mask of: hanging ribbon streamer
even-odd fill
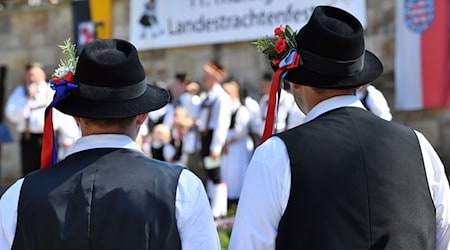
[[[272,80],[269,96],[268,106],[266,116],[266,120],[263,134],[261,139],[261,143],[265,142],[265,141],[272,136],[274,128],[276,110],[276,106],[278,106],[278,101],[277,100],[279,97],[281,89],[280,82],[284,77],[290,69],[295,68],[300,64],[300,54],[295,50],[291,50],[280,62],[278,66],[279,67],[276,72]]]
[[[61,79],[54,79],[50,81],[51,87],[55,90],[55,94],[53,100],[47,107],[45,111],[45,120],[44,127],[42,148],[41,155],[41,160],[40,169],[45,168],[51,166],[57,162],[57,150],[56,137],[54,136],[53,119],[53,107],[63,100],[68,97],[73,90],[78,88],[78,85]]]

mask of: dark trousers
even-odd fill
[[[188,154],[187,165],[186,163],[187,168],[193,172],[202,182],[206,190],[206,184],[207,176],[206,171],[203,165],[202,160],[200,156],[199,152],[196,152]]]
[[[23,133],[21,137],[20,145],[22,172],[23,176],[27,175],[27,174],[40,168],[40,160],[43,137],[42,134],[31,134],[27,135]]]
[[[202,163],[203,165],[203,161],[204,157],[209,156],[210,152],[209,148],[211,144],[212,140],[212,136],[213,130],[207,130],[209,131],[202,132],[201,137],[202,147],[201,151]],[[218,184],[221,182],[221,178],[220,167],[218,167],[218,168],[206,170],[206,174],[209,179],[211,179],[214,184]]]

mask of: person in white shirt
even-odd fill
[[[230,128],[229,128],[225,144],[222,150],[222,156],[221,175],[227,185],[227,196],[230,203],[237,203],[239,198],[247,166],[249,162],[252,148],[248,148],[248,142],[251,140],[249,132],[250,114],[246,106],[241,103],[241,99],[239,93],[239,85],[235,80],[224,84],[223,86],[225,91],[229,94],[232,99],[233,112],[232,114]]]
[[[86,45],[79,56],[77,64],[64,77],[75,72],[74,79],[58,83],[63,90],[63,99],[54,107],[62,112],[74,116],[81,128],[82,136],[69,151],[65,159],[20,179],[5,192],[0,200],[0,249],[48,249],[205,249],[221,249],[206,193],[200,180],[193,174],[180,166],[148,158],[134,141],[149,112],[160,108],[168,103],[169,96],[166,90],[148,84],[143,66],[140,62],[136,48],[129,42],[117,39],[98,39]]]
[[[383,93],[374,86],[370,84],[367,84],[357,88],[357,98],[361,101],[365,108],[381,118],[389,121],[392,120],[392,115],[388,103],[383,94]]]
[[[172,136],[173,140],[172,143],[175,149],[174,159],[173,157],[174,162],[180,165],[185,166],[189,169],[194,173],[197,174],[191,167],[191,165],[188,165],[189,160],[189,156],[192,152],[192,146],[190,140],[194,140],[190,137],[191,133],[189,131],[193,124],[193,120],[188,114],[188,110],[183,107],[178,107],[175,109],[174,120],[174,124],[172,130]]]
[[[244,97],[244,105],[247,109],[250,115],[250,119],[249,128],[253,143],[252,147],[255,148],[258,144],[262,134],[263,122],[261,112],[261,108],[258,102],[252,97],[247,95],[245,96]]]
[[[52,100],[54,92],[46,81],[46,76],[41,64],[34,62],[26,65],[26,75],[25,83],[15,88],[9,97],[5,106],[5,115],[8,120],[14,124],[18,133],[20,133],[20,146],[21,168],[23,176],[35,170],[39,169],[42,144],[42,139],[44,124],[44,112],[46,107]],[[67,150],[80,136],[80,132],[78,126],[73,118],[58,111],[55,111],[54,118],[54,125],[59,134],[58,138],[59,142],[59,157],[62,158]]]
[[[157,124],[153,129],[151,133],[151,158],[167,162],[174,162],[175,160],[174,158],[176,154],[176,148],[171,144],[172,136],[171,129],[165,125],[161,124]]]
[[[291,93],[287,92],[283,87],[280,91],[280,95],[278,104],[277,117],[275,128],[275,132],[281,132],[296,126],[300,124],[304,116],[304,115],[296,106],[294,98]],[[267,113],[272,74],[266,72],[263,76],[261,83],[264,93],[259,102],[260,106],[261,114],[263,120],[265,123]],[[261,128],[261,134],[263,129]]]
[[[227,72],[216,62],[211,62],[203,65],[203,86],[207,93],[206,98],[203,100],[200,114],[198,127],[201,135],[202,148],[201,149],[201,155],[207,174],[208,180],[211,184],[207,189],[210,197],[214,218],[225,216],[227,212],[227,198],[226,185],[222,180],[220,173],[220,157],[227,135],[231,120],[232,110],[232,101],[230,96],[225,92],[220,83],[224,78]]]
[[[206,187],[206,172],[203,166],[200,155],[201,147],[201,141],[198,127],[198,123],[202,102],[202,98],[199,96],[200,86],[197,82],[190,82],[185,85],[184,93],[180,96],[178,101],[179,105],[176,109],[181,108],[180,111],[182,110],[178,124],[174,123],[174,127],[179,127],[175,130],[186,130],[180,133],[183,133],[182,140],[182,156],[185,166],[198,176]],[[175,142],[181,139],[178,134],[174,140]],[[188,123],[190,127],[183,127]]]
[[[303,124],[288,131],[273,135],[257,148],[248,167],[231,237],[229,249],[263,250],[272,249],[428,249],[450,250],[450,190],[442,163],[430,144],[422,134],[402,125],[384,120],[367,111],[355,95],[358,87],[373,81],[383,73],[383,67],[378,58],[364,48],[364,37],[362,25],[356,18],[346,11],[330,6],[317,6],[307,24],[295,34],[296,45],[292,48],[285,47],[290,55],[277,69],[277,75],[285,74],[285,79],[289,81],[297,104],[306,115]],[[299,55],[302,61],[296,60]]]

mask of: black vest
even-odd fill
[[[182,168],[177,166],[150,159],[138,152],[126,149],[106,148],[83,151],[70,156],[53,167],[27,175],[23,183],[19,198],[17,227],[12,249],[41,250],[70,250],[153,249],[181,249],[181,245],[175,217],[175,201],[177,184]]]
[[[159,147],[150,146],[151,150],[152,158],[158,160],[163,161],[167,161],[164,158],[163,150],[164,148],[164,144]]]
[[[430,194],[418,139],[413,130],[398,124],[385,121],[367,111],[357,108],[342,108],[324,114],[309,122],[277,135],[286,143],[291,165],[291,190],[286,210],[279,224],[276,245],[277,249],[352,250],[416,250],[428,250],[435,249],[435,232],[436,222],[434,205]]]

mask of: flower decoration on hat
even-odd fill
[[[280,81],[286,74],[288,70],[295,68],[303,64],[300,54],[296,51],[297,45],[296,40],[297,32],[293,31],[291,27],[287,25],[285,27],[281,25],[274,29],[274,36],[270,37],[268,36],[251,43],[256,46],[257,50],[267,55],[269,60],[270,64],[277,67],[274,77],[273,77],[269,96],[269,100],[264,131],[261,140],[263,142],[271,136],[273,132],[275,119],[276,107],[278,107],[277,94],[279,95],[281,90]]]
[[[56,90],[58,85],[63,82],[69,83],[73,84],[74,80],[74,76],[77,62],[79,57],[76,57],[76,51],[75,44],[71,43],[70,38],[65,41],[63,45],[59,45],[59,47],[62,51],[62,52],[67,58],[66,60],[60,59],[60,63],[57,69],[55,69],[52,80],[50,81],[52,88]]]
[[[67,58],[65,61],[61,59],[58,67],[52,76],[53,77],[50,81],[51,88],[55,90],[54,98],[45,111],[45,118],[42,149],[41,154],[41,168],[45,168],[56,163],[57,159],[56,140],[54,135],[52,110],[54,106],[69,96],[72,91],[78,88],[78,85],[74,83],[74,76],[78,57],[76,57],[76,50],[75,45],[71,43],[69,38],[61,45],[59,47]]]
[[[270,62],[275,66],[279,66],[280,62],[291,52],[289,51],[295,50],[297,46],[296,39],[295,39],[297,32],[293,31],[289,25],[284,26],[280,25],[274,29],[274,36],[262,38],[251,43],[256,46],[257,50],[267,55]]]

